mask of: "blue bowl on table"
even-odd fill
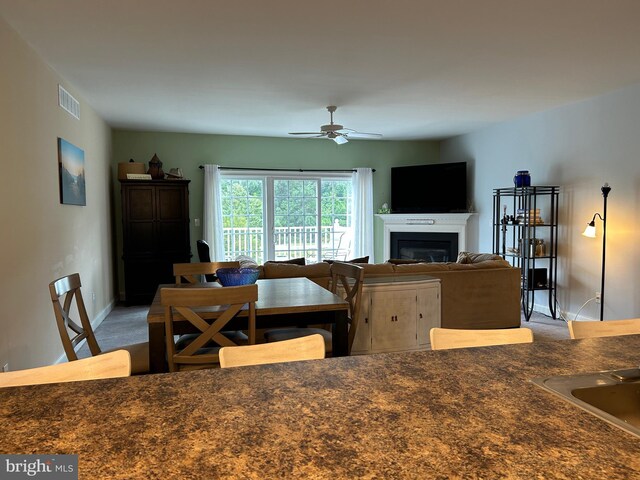
[[[254,268],[222,268],[216,270],[216,275],[223,286],[239,286],[243,285],[254,284],[258,278],[259,274],[259,270]]]

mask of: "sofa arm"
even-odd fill
[[[509,328],[519,327],[521,322],[520,305],[520,270],[515,268],[486,269],[488,270],[434,272],[430,275],[441,279],[441,325],[445,328],[476,329]]]

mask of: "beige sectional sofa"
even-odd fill
[[[372,264],[357,264],[365,269],[365,276],[420,275],[428,275],[441,279],[441,327],[450,328],[483,329],[520,327],[520,271],[499,257],[491,256],[492,260],[482,260],[488,256],[476,256],[475,259],[484,261],[476,261],[471,257],[472,263],[417,263],[396,265],[392,263]],[[306,277],[328,289],[330,281],[330,264],[324,263],[305,265],[295,265],[283,263],[267,263],[260,267],[262,278]]]

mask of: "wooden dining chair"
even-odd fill
[[[102,351],[97,342],[86,310],[81,291],[81,281],[78,272],[55,280],[49,284],[49,289],[57,325],[65,353],[69,362],[78,360],[75,348],[81,341],[86,340],[92,356],[98,355],[121,349],[127,350],[131,356],[131,370],[133,375],[149,373],[149,346],[147,342],[125,345],[105,351]],[[80,325],[71,318],[71,311],[74,304],[74,299],[77,313],[79,317]]]
[[[179,263],[173,264],[173,273],[175,277],[175,283],[179,284],[183,283],[183,280],[190,284],[202,283],[202,277],[215,276],[216,271],[221,268],[239,268],[240,263],[236,261],[231,261],[229,262],[212,262],[190,263]]]
[[[316,333],[308,336],[276,342],[255,345],[251,345],[232,347],[222,347],[219,352],[220,366],[223,368],[266,364],[321,359],[325,358],[325,344],[323,336]]]
[[[10,372],[0,373],[0,388],[28,385],[32,385],[101,379],[123,377],[129,376],[131,372],[131,358],[129,352],[125,350],[118,350],[96,356],[60,364]]]
[[[183,279],[190,284],[195,284],[202,283],[203,276],[208,281],[217,281],[216,271],[220,268],[239,268],[239,262],[235,261],[228,262],[212,262],[190,263],[181,263],[173,264],[173,270],[176,284],[181,284]],[[236,343],[248,341],[248,336],[239,330],[237,331],[225,331],[224,334],[229,338]],[[183,348],[195,339],[199,335],[195,334],[186,334],[180,336],[176,344],[179,349]]]
[[[210,255],[210,249],[209,244],[204,240],[200,239],[196,241],[196,244],[199,262],[207,263],[211,262]]]
[[[430,340],[432,350],[439,350],[461,348],[502,345],[506,344],[529,343],[533,342],[533,334],[531,329],[527,328],[497,329],[475,330],[477,329],[462,329],[432,328],[430,331]]]
[[[344,294],[344,299],[349,303],[349,309],[348,354],[350,354],[357,330],[360,313],[360,309],[364,276],[364,269],[354,264],[337,261],[331,264],[331,292],[337,294],[340,288]],[[332,354],[332,336],[331,332],[325,329],[304,327],[305,328],[286,328],[267,330],[264,335],[266,342],[277,342],[314,334],[321,334],[325,341],[325,350],[327,355]]]
[[[567,321],[571,339],[578,339],[600,337],[624,335],[636,334],[640,334],[640,318],[633,319],[612,320],[600,321]]]
[[[255,303],[258,297],[258,286],[254,284],[236,287],[206,288],[161,288],[161,304],[164,308],[165,326],[168,364],[171,372],[182,370],[213,367],[219,364],[219,348],[227,346],[238,346],[238,344],[223,334],[222,330],[243,311],[244,306],[248,304],[248,344],[254,344],[256,325]],[[175,323],[186,321],[199,331],[196,337],[184,347],[177,345],[174,337]],[[213,310],[221,312],[216,319],[209,321],[203,318],[208,307],[209,311]]]

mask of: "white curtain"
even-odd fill
[[[203,239],[209,244],[211,261],[224,261],[223,235],[222,220],[221,191],[221,179],[218,165],[211,165],[204,165],[204,198]]]
[[[354,216],[353,225],[354,229],[353,248],[353,257],[371,256],[370,261],[373,264],[373,237],[373,173],[371,168],[357,168],[352,175],[353,193],[353,208]]]

